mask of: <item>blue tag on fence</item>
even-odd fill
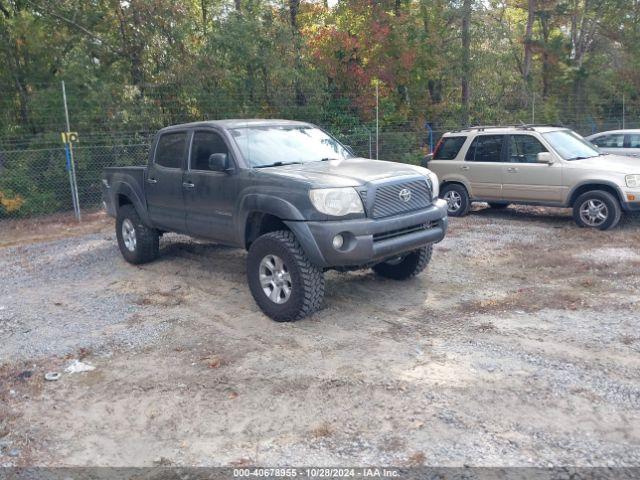
[[[68,173],[71,169],[71,160],[69,146],[70,145],[66,144],[65,147],[66,165],[66,169]]]

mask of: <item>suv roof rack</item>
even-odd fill
[[[565,127],[561,124],[525,124],[521,123],[519,124],[491,125],[481,125],[468,127],[452,130],[452,132],[473,131],[483,131],[487,129],[496,128],[510,128],[526,130],[532,130],[537,127]]]

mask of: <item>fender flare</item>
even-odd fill
[[[154,228],[150,220],[146,206],[146,202],[144,202],[134,187],[130,184],[124,181],[120,181],[113,193],[113,205],[115,206],[116,216],[119,209],[118,197],[122,195],[126,197],[130,200],[141,219],[145,225],[151,228]]]
[[[238,219],[237,232],[237,237],[241,245],[246,248],[245,239],[247,219],[251,213],[260,213],[272,215],[278,218],[284,222],[289,221],[303,221],[305,219],[299,210],[291,203],[281,198],[266,194],[256,193],[252,193],[245,196],[239,204],[237,208],[236,217]]]
[[[566,205],[571,206],[574,200],[573,196],[574,196],[576,191],[580,188],[591,185],[595,187],[600,185],[604,185],[612,188],[616,192],[616,196],[621,205],[625,203],[624,195],[620,187],[613,182],[606,180],[600,180],[595,179],[591,180],[586,180],[582,181],[575,185],[573,187],[569,192],[566,198]]]

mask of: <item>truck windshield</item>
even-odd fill
[[[346,159],[353,156],[346,147],[320,129],[308,126],[286,126],[271,125],[267,126],[256,126],[235,128],[230,130],[243,156],[251,166],[256,168],[289,164],[315,162],[333,159]]]
[[[601,154],[594,146],[589,143],[576,133],[570,130],[559,130],[542,134],[560,156],[566,160],[577,160],[595,157]]]

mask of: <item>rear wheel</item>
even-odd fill
[[[252,243],[247,256],[247,273],[249,286],[255,301],[265,314],[274,320],[281,322],[298,320],[311,314],[320,308],[324,296],[325,284],[322,270],[311,263],[291,231],[275,231],[261,236]]]
[[[444,186],[439,196],[447,202],[447,211],[449,216],[458,217],[466,215],[470,208],[470,199],[467,191],[465,187],[459,184],[449,184]]]
[[[386,261],[378,264],[373,267],[374,272],[383,277],[398,280],[403,280],[411,278],[417,275],[423,271],[431,260],[432,255],[433,245],[431,244],[402,256],[392,259]]]
[[[585,193],[579,196],[575,202],[573,208],[573,217],[578,226],[603,230],[607,230],[613,228],[619,223],[622,213],[620,205],[618,201],[611,193],[600,190],[593,190]]]
[[[157,258],[159,251],[159,234],[157,230],[144,225],[133,205],[123,205],[118,211],[116,221],[116,234],[119,248],[126,261],[133,264],[140,264],[149,262]]]

